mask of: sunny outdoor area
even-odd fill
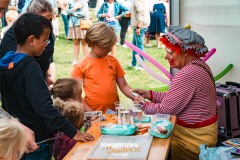
[[[63,28],[63,23],[61,17],[59,17],[60,27],[60,33],[59,40],[55,41],[55,45],[54,60],[56,67],[56,79],[61,78],[67,77],[71,77],[71,72],[73,68],[73,65],[71,64],[73,60],[73,42],[69,40],[66,39],[65,36]],[[126,80],[132,88],[152,89],[156,89],[160,88],[165,85],[151,76],[151,75],[144,70],[129,70],[125,69],[126,74],[125,78]],[[164,59],[165,54],[165,50],[157,48],[156,41],[154,40],[150,40],[150,43],[154,46],[147,48],[149,47],[145,47],[145,52],[168,70],[169,70],[169,66],[168,62]],[[124,48],[118,45],[117,46],[117,58],[120,62],[123,68],[131,64],[132,56],[132,50],[128,48]],[[153,65],[150,62],[146,61],[146,64],[156,73],[166,78],[166,76],[158,69]],[[91,9],[92,14],[94,18],[93,23],[97,23],[97,19],[94,14],[94,9]],[[132,42],[132,29],[129,36],[127,36],[127,41]],[[119,90],[120,99],[123,100],[127,100],[127,99]],[[83,55],[81,47],[80,49],[80,57],[84,56]]]

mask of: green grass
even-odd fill
[[[71,72],[73,68],[71,64],[73,60],[73,42],[68,40],[66,40],[63,28],[63,25],[61,17],[59,17],[60,25],[60,32],[59,41],[56,41],[55,45],[54,60],[56,67],[56,79],[60,78],[71,77]],[[149,74],[145,71],[125,70],[126,72],[125,78],[129,85],[133,88],[141,88],[143,89],[158,88],[166,85],[153,78],[150,74]],[[156,46],[156,41],[152,40],[150,43],[154,45],[156,47],[146,48],[145,47],[145,52],[147,53],[153,58],[161,64],[167,69],[169,70],[169,66],[167,62],[164,58],[166,52],[162,49],[158,49]],[[129,65],[131,62],[132,57],[132,53],[130,49],[128,48],[123,48],[119,46],[117,46],[117,58],[122,66],[123,67]],[[159,74],[165,77],[161,71],[160,71],[154,66],[149,62],[146,62],[149,67]],[[120,99],[122,100],[126,100],[126,98],[119,90]],[[82,51],[82,47],[80,47],[80,59],[83,55]],[[129,37],[128,36],[127,41],[131,42],[133,38]],[[94,17],[94,23],[96,23],[96,17]]]

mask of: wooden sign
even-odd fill
[[[148,155],[149,150],[152,142],[153,137],[151,136],[118,136],[106,135],[102,135],[99,139],[97,143],[92,150],[87,159],[90,160],[101,160],[106,159],[121,160],[125,159],[130,160],[146,160]]]

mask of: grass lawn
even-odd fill
[[[60,78],[71,77],[71,72],[73,68],[71,64],[73,60],[73,42],[68,40],[66,40],[63,28],[63,25],[61,17],[59,17],[60,25],[60,33],[59,40],[55,42],[54,63],[55,61],[56,69],[56,79]],[[125,78],[129,85],[133,88],[140,88],[144,89],[157,88],[161,87],[165,85],[154,78],[144,70],[143,71],[129,70],[125,70],[126,73]],[[161,64],[167,69],[169,70],[169,66],[168,62],[164,59],[165,54],[165,50],[156,48],[156,41],[152,39],[151,44],[155,46],[154,47],[148,48],[145,47],[145,52],[147,53]],[[126,66],[130,64],[132,59],[132,53],[131,49],[127,48],[123,48],[119,46],[117,46],[117,58],[122,66],[122,67]],[[146,62],[148,66],[152,69],[157,73],[165,77],[167,77],[165,75],[149,62]],[[126,101],[125,100],[127,99],[119,90],[120,100]],[[80,47],[80,54],[79,58],[81,58],[83,54],[82,51],[82,47]],[[127,41],[131,42],[132,41],[132,37],[127,37]],[[93,22],[96,23],[96,17]]]

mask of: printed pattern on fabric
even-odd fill
[[[143,108],[147,114],[153,114],[157,113],[177,115],[178,118],[185,122],[189,124],[193,124],[198,122],[202,122],[216,115],[216,94],[214,84],[208,72],[203,68],[196,65],[196,63],[201,65],[208,69],[211,74],[211,71],[207,65],[200,58],[191,62],[180,70],[175,76],[172,81],[168,92],[153,92],[153,99],[152,103],[145,103]]]

